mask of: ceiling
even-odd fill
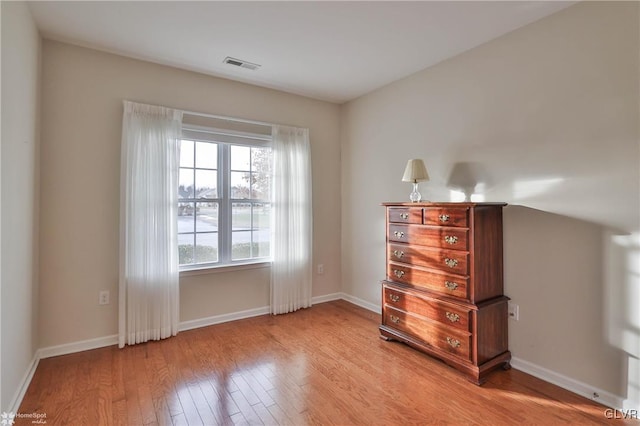
[[[115,2],[69,2],[29,2],[32,14],[43,37],[87,47],[337,103],[343,103],[479,45],[564,8],[576,2],[506,1],[485,1],[343,2],[339,1],[301,2],[238,1],[234,2],[141,1]],[[227,56],[261,64],[260,69],[253,71],[222,63]]]

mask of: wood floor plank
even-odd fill
[[[172,424],[172,420],[170,411],[165,398],[161,397],[153,400],[153,404],[158,425],[165,425]]]
[[[168,384],[164,394],[167,406],[174,422],[178,419],[178,421],[182,421],[182,418],[178,415],[184,413],[183,408],[178,395],[177,388],[182,385],[179,372],[178,359],[175,353],[178,347],[177,340],[176,338],[154,343],[161,343],[159,347],[161,351],[165,362]],[[184,420],[186,423],[186,416]]]
[[[195,406],[201,420],[204,425],[216,425],[220,423],[217,418],[203,394],[201,387],[197,384],[192,384],[187,387]]]
[[[276,403],[275,403],[268,407],[267,408],[274,420],[274,425],[293,426],[300,423],[294,423],[284,410]]]
[[[45,413],[48,425],[189,425],[402,425],[406,424],[527,425],[577,424],[582,425],[612,424],[604,415],[606,407],[516,370],[495,372],[481,388],[472,384],[458,372],[436,359],[396,342],[386,342],[378,337],[380,316],[344,301],[333,301],[286,315],[256,317],[183,332],[174,338],[119,349],[115,346],[41,360],[20,407],[21,412]],[[615,424],[640,425],[634,419],[616,419]],[[21,419],[15,424],[32,424]]]
[[[239,412],[231,416],[230,420],[232,425],[242,426],[246,426],[250,425],[246,419],[244,417],[241,412]]]
[[[177,415],[172,417],[172,420],[173,426],[189,426],[189,424],[184,413],[181,413]]]
[[[110,373],[111,379],[111,390],[112,402],[124,401],[126,397],[125,393],[124,378],[124,358],[127,351],[123,350],[112,351],[111,369],[106,371],[105,374]]]
[[[202,390],[209,405],[216,416],[221,419],[221,424],[228,418],[240,412],[240,410],[225,387],[217,382],[215,384],[210,381],[200,383],[200,385]]]
[[[191,426],[196,426],[204,424],[201,418],[195,403],[192,397],[186,384],[180,386],[177,391],[180,403],[182,407],[187,423]]]
[[[127,407],[126,400],[123,396],[123,398],[117,401],[112,402],[112,414],[111,412],[113,423],[111,424],[118,426],[123,426],[128,424],[127,421],[128,416],[127,411]],[[108,422],[104,424],[109,424]]]
[[[239,390],[230,394],[243,416],[249,424],[254,425],[258,425],[262,424],[261,420],[257,414],[254,410],[252,406],[247,400],[243,393]]]
[[[234,374],[231,378],[245,398],[248,403],[253,406],[254,405],[260,403],[260,399],[250,384],[248,383],[243,374]]]
[[[136,383],[135,377],[128,379],[124,382],[125,390],[125,399],[127,412],[127,416],[126,420],[127,424],[132,424],[139,425],[143,424],[142,416],[141,407],[138,394],[138,389]]]
[[[267,408],[262,403],[258,403],[252,407],[260,419],[263,424],[268,426],[277,424],[276,420],[271,414]]]

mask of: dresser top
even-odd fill
[[[508,203],[500,202],[385,202],[381,205],[388,207],[392,207],[396,206],[401,207],[464,207],[487,206],[506,206]]]

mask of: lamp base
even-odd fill
[[[410,201],[413,202],[420,202],[421,200],[421,195],[419,191],[418,190],[418,184],[419,183],[415,182],[413,184],[413,190],[410,195]]]

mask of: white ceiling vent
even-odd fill
[[[242,60],[230,57],[226,57],[223,62],[230,65],[236,66],[247,69],[254,70],[258,69],[261,65]]]

